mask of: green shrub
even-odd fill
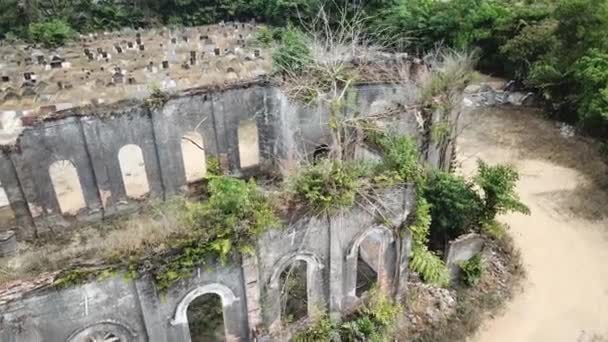
[[[301,168],[291,181],[290,187],[297,199],[308,204],[311,208],[320,213],[330,213],[340,208],[350,207],[354,205],[357,192],[362,186],[363,177],[369,175],[371,171],[368,166],[360,163],[353,163],[328,160],[323,160],[318,163]]]
[[[260,29],[259,27],[256,37],[257,42],[261,44],[264,47],[270,47],[274,41],[275,39],[273,30],[267,26],[262,26]]]
[[[462,279],[464,283],[468,286],[473,286],[477,284],[482,275],[483,271],[483,262],[480,254],[477,254],[468,260],[460,263],[459,266],[462,272]]]
[[[294,337],[292,341],[303,342],[354,341],[388,341],[392,332],[397,318],[401,311],[401,306],[390,298],[388,295],[373,287],[369,292],[364,302],[354,313],[338,326],[331,322],[326,315],[323,316]]]
[[[603,135],[608,132],[608,51],[603,52],[596,49],[592,49],[584,56],[577,61],[574,66],[574,76],[578,84],[579,93],[576,100],[579,104],[578,115],[583,124],[590,130],[594,130],[599,134]]]
[[[511,212],[519,212],[525,214],[530,214],[529,208],[521,202],[515,190],[517,180],[519,179],[518,173],[511,166],[501,165],[490,166],[480,160],[478,162],[478,172],[475,178],[476,184],[482,189],[484,205],[482,215],[483,222],[489,222],[495,219],[496,215]]]
[[[409,228],[412,234],[412,256],[410,260],[410,266],[412,270],[418,273],[424,281],[439,286],[446,286],[449,282],[449,277],[447,268],[444,262],[435,254],[429,251],[427,246],[429,241],[430,226],[432,221],[430,213],[430,206],[423,197],[419,197],[414,214],[414,219]]]
[[[30,39],[47,47],[55,47],[63,45],[68,40],[74,36],[74,33],[69,25],[64,21],[55,19],[50,21],[30,24],[29,29],[29,35]]]
[[[320,342],[335,341],[335,334],[337,333],[335,324],[331,321],[327,315],[322,315],[322,316],[314,320],[314,322],[305,329],[299,332],[291,339],[295,342]]]
[[[444,262],[434,253],[428,250],[426,246],[422,247],[421,246],[412,248],[412,257],[410,261],[410,266],[412,270],[418,273],[425,282],[433,284],[437,286],[444,287],[449,284],[449,276],[447,268]]]
[[[423,192],[424,196],[430,205],[430,211],[432,219],[431,226],[431,234],[432,238],[441,244],[447,240],[453,239],[469,231],[478,227],[483,206],[482,200],[474,189],[472,184],[460,176],[445,172],[440,171],[436,171],[431,173],[427,180]]]
[[[416,144],[411,137],[403,135],[392,135],[381,135],[373,139],[375,144],[379,146],[383,153],[383,168],[388,171],[393,171],[398,175],[402,182],[417,182],[421,180],[422,174],[422,167],[418,161],[419,155]]]
[[[307,44],[306,38],[304,34],[296,28],[290,26],[282,32],[282,33],[279,45],[273,53],[273,66],[278,72],[297,73],[302,72],[308,65],[312,63],[312,57],[310,49]]]
[[[192,238],[178,242],[175,248],[178,252],[169,257],[161,258],[155,262],[158,266],[153,272],[158,289],[163,292],[176,281],[190,276],[195,267],[207,258],[218,259],[222,262],[235,251],[242,253],[252,253],[256,238],[265,231],[277,225],[278,219],[266,198],[259,191],[253,181],[248,182],[227,176],[212,176],[208,185],[209,197],[206,202],[185,202],[185,211],[182,218],[182,222],[193,230]]]

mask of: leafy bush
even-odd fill
[[[262,46],[267,47],[271,46],[271,45],[274,41],[274,35],[273,30],[266,26],[261,26],[263,27],[259,28],[256,37],[257,42],[259,42]]]
[[[29,33],[30,39],[47,47],[56,47],[64,44],[65,42],[73,37],[74,33],[69,25],[64,21],[55,19],[47,22],[35,23],[29,25]]]
[[[443,261],[435,254],[428,250],[428,246],[431,221],[430,207],[424,197],[419,197],[414,214],[414,219],[409,228],[412,234],[412,256],[410,262],[410,266],[412,270],[420,274],[421,278],[425,281],[440,286],[446,286],[449,282],[448,271]]]
[[[241,253],[252,253],[255,240],[263,232],[277,224],[278,220],[266,198],[259,191],[253,181],[247,182],[227,176],[219,176],[210,178],[208,189],[210,196],[206,202],[185,203],[186,209],[182,219],[183,223],[194,230],[192,237],[184,241],[179,241],[175,248],[180,252],[170,257],[164,257],[157,260],[158,268],[153,271],[157,286],[161,292],[167,289],[177,280],[191,276],[193,269],[206,258],[215,258],[223,261],[235,250]]]
[[[378,146],[383,151],[383,159],[382,166],[385,170],[394,172],[398,175],[402,182],[416,182],[421,180],[422,174],[422,168],[418,161],[419,156],[416,144],[411,137],[403,135],[391,135],[389,134],[376,136],[372,138],[372,142]]]
[[[474,189],[472,184],[462,177],[450,173],[439,171],[434,171],[428,178],[425,186],[423,192],[431,207],[430,211],[432,219],[431,228],[431,235],[435,241],[445,239],[450,240],[455,238],[478,226],[483,205],[482,200]]]
[[[339,326],[331,322],[327,316],[323,316],[305,329],[297,334],[293,340],[299,342],[353,341],[383,341],[388,340],[401,309],[400,305],[389,298],[389,296],[376,288],[370,290],[370,292],[364,303],[360,306],[352,316],[348,318]]]
[[[460,263],[459,266],[462,271],[462,279],[464,283],[468,286],[473,286],[477,284],[482,275],[483,271],[483,264],[482,259],[480,254],[477,254],[468,260]]]
[[[322,213],[330,213],[335,210],[340,208],[352,206],[355,202],[357,192],[361,186],[362,178],[368,175],[371,171],[366,165],[344,162],[328,160],[324,160],[316,164],[310,165],[301,169],[296,176],[293,177],[290,187],[298,199],[309,204],[316,211]]]
[[[482,215],[483,222],[489,222],[495,219],[496,215],[511,212],[519,212],[525,214],[530,214],[529,208],[521,202],[515,190],[517,180],[519,179],[519,173],[509,166],[503,165],[488,166],[484,161],[478,160],[478,172],[474,182],[483,190],[483,199],[484,203]]]
[[[312,61],[312,57],[310,49],[307,44],[305,35],[303,33],[292,26],[290,26],[282,32],[280,43],[272,55],[274,69],[280,72],[295,73],[302,72]]]

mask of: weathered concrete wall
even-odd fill
[[[136,206],[141,199],[127,196],[118,156],[123,146],[134,145],[141,150],[149,192],[143,191],[146,197],[165,198],[183,191],[187,185],[181,141],[190,133],[202,136],[205,158],[215,157],[234,175],[254,174],[264,165],[274,167],[291,166],[302,156],[311,155],[316,147],[328,143],[327,110],[321,107],[305,106],[289,101],[279,88],[261,83],[254,83],[221,90],[191,91],[171,99],[160,108],[151,110],[142,103],[128,102],[107,107],[87,108],[66,113],[63,118],[52,118],[25,129],[15,146],[3,153],[0,159],[0,182],[6,193],[20,228],[15,230],[19,236],[32,235],[35,228],[39,231],[84,220],[94,220],[122,212]],[[347,111],[354,115],[372,115],[388,109],[413,104],[417,88],[412,85],[360,85],[351,94]],[[259,157],[260,165],[241,166],[239,146],[239,124],[255,122],[258,137],[249,137],[251,141],[257,141],[259,146],[247,146],[249,153],[256,152],[252,159]],[[423,146],[420,123],[413,113],[397,118],[387,125],[413,137]],[[58,171],[67,189],[55,189],[48,169],[57,162],[66,167],[72,165],[78,175],[77,180],[70,180],[69,172]],[[68,204],[63,206],[75,209],[64,213],[57,197],[67,198]],[[81,187],[82,193],[71,198],[64,192]],[[436,153],[429,157],[430,163],[437,163]]]
[[[270,330],[278,327],[280,319],[280,274],[298,260],[306,261],[309,314],[313,309],[328,310],[336,318],[357,301],[355,293],[358,250],[366,238],[373,236],[381,241],[377,262],[378,284],[389,291],[403,291],[403,286],[399,280],[407,278],[407,274],[398,274],[396,270],[407,271],[408,248],[400,258],[396,258],[402,246],[409,246],[409,237],[404,237],[401,242],[391,229],[378,223],[380,213],[384,213],[392,224],[402,225],[406,221],[414,203],[412,186],[388,191],[382,197],[388,199],[382,209],[372,207],[367,210],[357,208],[328,217],[320,218],[303,217],[286,223],[284,228],[270,230],[259,239],[255,257],[241,260],[236,256],[226,264],[208,263],[197,268],[189,279],[177,282],[164,294],[159,294],[150,274],[133,281],[120,276],[63,290],[45,289],[30,293],[20,299],[0,306],[0,341],[58,341],[76,342],[82,338],[111,333],[125,342],[157,341],[162,342],[190,342],[187,311],[188,305],[199,296],[210,293],[218,294],[222,300],[226,336],[228,341],[247,341],[260,322]]]

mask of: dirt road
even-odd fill
[[[530,216],[516,214],[503,216],[501,220],[509,224],[516,244],[521,250],[527,276],[522,289],[499,315],[487,322],[471,342],[591,342],[608,341],[608,170],[591,144],[578,137],[564,138],[555,123],[530,113],[530,109],[502,107],[476,110],[464,116],[462,133],[459,138],[459,158],[464,175],[474,171],[477,157],[492,163],[510,163],[519,170],[521,177],[518,188],[524,202],[528,204],[532,212]]]

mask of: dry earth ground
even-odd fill
[[[471,342],[594,342],[605,341],[608,335],[608,169],[591,142],[579,137],[564,138],[555,123],[544,119],[535,110],[513,107],[477,109],[464,115],[462,131],[459,137],[459,160],[462,172],[467,175],[474,173],[477,157],[492,163],[510,163],[519,170],[521,177],[518,190],[524,202],[528,204],[532,212],[530,216],[511,214],[499,218],[511,227],[510,232],[521,251],[527,275],[522,292],[517,294],[501,313],[486,323],[478,334],[472,338]]]

